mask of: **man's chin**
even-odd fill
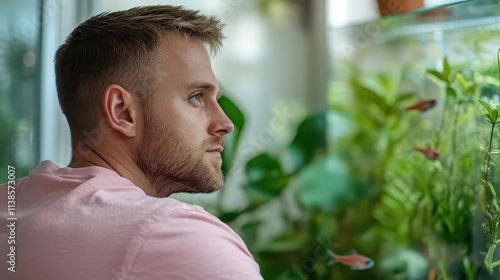
[[[220,190],[224,185],[224,178],[221,171],[221,173],[219,174],[217,174],[217,178],[212,178],[214,179],[212,184],[211,187],[210,189],[209,187],[210,192],[214,192]]]
[[[214,166],[212,163],[211,167],[209,164],[207,169],[205,169],[205,178],[201,178],[197,183],[193,182],[192,189],[191,187],[193,193],[212,193],[217,191],[221,189],[224,185],[224,176],[220,167],[221,166]]]
[[[190,188],[187,192],[195,194],[198,193],[208,194],[213,193],[219,190],[223,187],[223,183],[217,182],[211,182],[213,183],[206,184],[203,186],[198,186],[198,188]]]

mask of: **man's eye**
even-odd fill
[[[192,99],[196,102],[201,102],[201,97],[202,93],[198,93],[198,94],[192,96],[191,99]]]

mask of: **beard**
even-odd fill
[[[165,125],[149,114],[146,113],[144,117],[145,124],[144,131],[144,137],[136,152],[134,161],[145,175],[156,192],[156,197],[167,197],[174,193],[182,192],[191,193],[211,193],[220,189],[224,183],[224,178],[221,168],[222,162],[221,158],[207,154],[206,151],[217,146],[224,146],[224,138],[217,136],[203,141],[201,146],[191,140],[191,136],[181,129],[177,128],[169,129]]]

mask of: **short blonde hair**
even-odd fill
[[[224,37],[222,31],[224,25],[215,17],[202,15],[198,11],[188,10],[178,6],[163,6],[154,6],[138,7],[127,10],[100,14],[87,20],[74,29],[57,51],[55,57],[56,82],[59,101],[62,111],[67,118],[74,144],[76,139],[80,138],[83,130],[92,128],[96,126],[97,111],[102,93],[109,84],[118,84],[138,95],[144,104],[151,96],[151,92],[155,85],[156,79],[155,67],[158,47],[163,39],[178,36],[192,37],[203,41],[214,55],[220,48]]]

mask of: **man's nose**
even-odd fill
[[[223,136],[233,131],[234,129],[234,125],[232,122],[220,106],[218,103],[215,109],[214,109],[212,117],[212,121],[209,128],[209,133],[213,135]]]

